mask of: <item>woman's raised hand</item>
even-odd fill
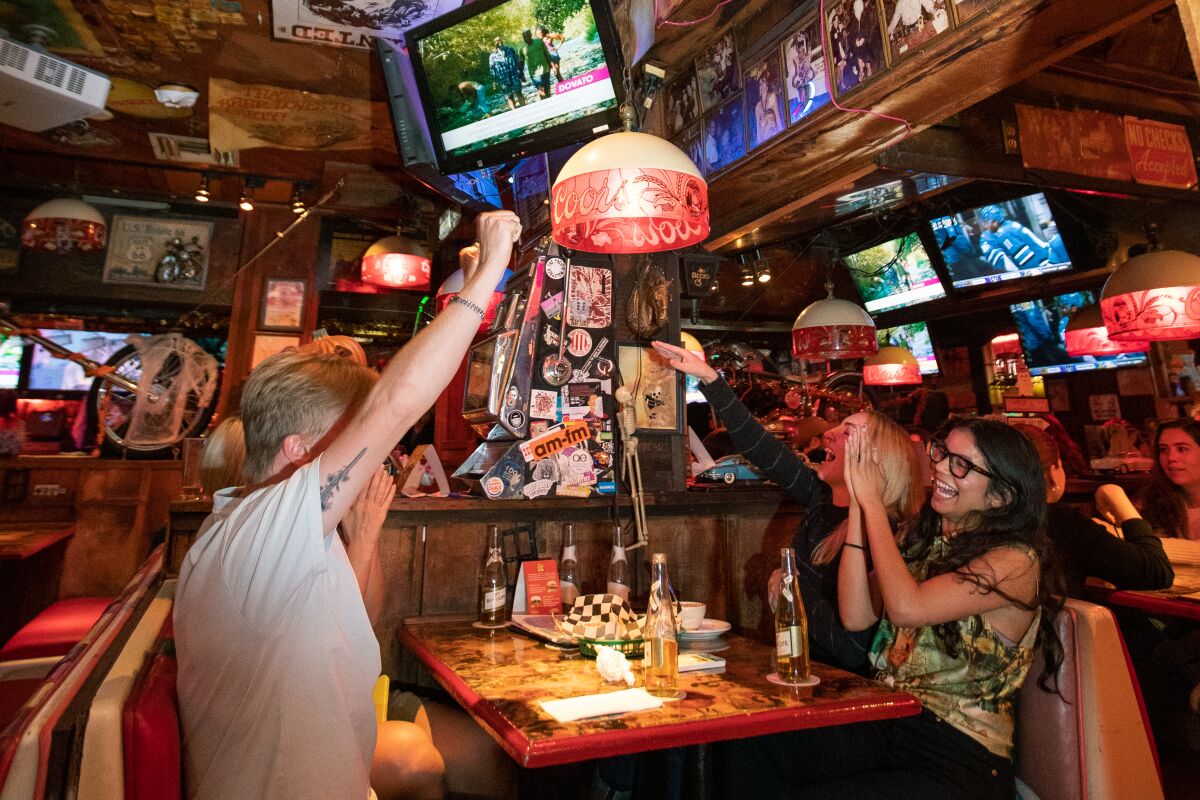
[[[881,504],[885,480],[883,472],[878,463],[878,452],[866,442],[866,431],[857,427],[847,431],[845,475],[847,485],[853,499],[860,505]]]
[[[660,341],[653,341],[651,344],[658,353],[665,358],[674,369],[696,377],[706,384],[710,383],[718,377],[716,371],[706,363],[704,359],[680,346],[670,344]]]

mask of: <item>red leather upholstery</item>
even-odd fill
[[[0,661],[7,661],[36,658],[65,656],[89,631],[112,601],[112,597],[84,597],[58,601],[40,613],[16,633],[0,650]]]
[[[15,716],[17,712],[43,682],[41,678],[23,678],[0,681],[0,730],[5,729],[8,724]]]
[[[180,725],[176,694],[177,664],[173,656],[158,651],[147,659],[126,703],[123,713],[125,800],[176,800],[182,797],[182,769]]]

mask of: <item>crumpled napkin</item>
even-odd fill
[[[630,687],[634,686],[635,679],[627,658],[623,653],[609,646],[600,645],[596,648],[596,667],[602,678],[607,682],[619,682],[623,681]]]

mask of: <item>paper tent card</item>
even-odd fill
[[[444,471],[433,445],[421,445],[416,447],[398,476],[397,480],[400,493],[407,497],[447,497],[449,493],[449,485]]]

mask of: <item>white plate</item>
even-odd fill
[[[685,641],[692,640],[708,640],[718,638],[731,630],[731,624],[726,621],[711,619],[704,619],[698,629],[694,630],[681,630],[679,633],[679,638]]]

